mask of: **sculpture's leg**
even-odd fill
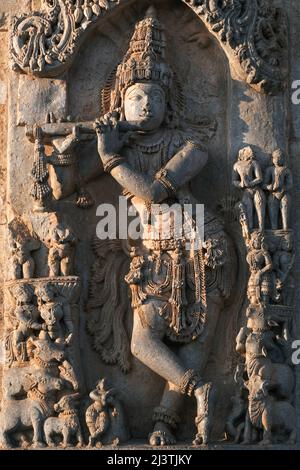
[[[14,447],[13,446],[11,440],[9,439],[8,432],[1,429],[0,430],[0,448],[6,449],[10,449]]]
[[[254,204],[256,211],[258,219],[258,223],[259,227],[260,230],[264,230],[265,222],[266,202],[265,197],[262,191],[258,190],[256,190],[254,197]]]
[[[61,260],[60,267],[62,276],[68,276],[72,274],[72,258],[70,257],[66,257]]]
[[[33,428],[33,447],[45,447],[45,445],[43,441],[43,420],[44,422],[42,415],[39,410],[34,408],[31,413],[31,420]]]
[[[70,432],[67,426],[66,424],[62,432],[63,436],[63,440],[62,445],[63,448],[72,447],[72,444],[70,438]]]
[[[23,278],[25,279],[29,279],[34,277],[35,265],[34,259],[31,256],[23,265]]]
[[[153,431],[149,437],[149,441],[151,445],[156,446],[173,445],[177,442],[174,433],[180,421],[178,414],[183,398],[183,396],[179,388],[170,382],[167,382],[164,391],[162,399],[159,407],[155,408],[153,415],[153,420],[155,423]]]
[[[176,441],[173,433],[179,421],[178,416],[183,399],[183,395],[179,387],[170,382],[167,382],[159,408],[155,409],[153,418],[155,422],[154,431],[150,437],[150,443],[153,445],[170,445]],[[194,369],[202,374],[206,365],[210,351],[213,337],[221,308],[220,304],[208,298],[208,306],[209,314],[205,330],[201,336],[196,340],[187,345],[181,346],[178,355],[184,366],[184,370]],[[196,397],[198,402],[198,408],[202,408],[203,402],[203,397],[199,391],[199,397]]]
[[[277,230],[278,228],[279,211],[280,203],[276,197],[271,194],[270,194],[268,198],[268,203],[269,213],[271,225],[272,230]]]
[[[253,203],[252,196],[248,193],[246,191],[243,197],[242,202],[246,210],[246,213],[248,218],[248,222],[249,230],[252,230],[254,226],[253,215]]]
[[[140,307],[140,314],[135,308],[134,315],[133,330],[132,335],[131,348],[132,354],[144,364],[167,381],[172,383],[180,387],[182,377],[184,376],[186,369],[178,358],[162,341],[166,331],[166,322],[159,314],[159,307],[164,303],[157,301],[152,301],[147,303]],[[143,323],[141,319],[142,315]]]
[[[55,443],[52,438],[52,434],[51,430],[45,430],[45,440],[48,447],[54,447],[55,445]]]
[[[283,197],[280,202],[280,206],[282,217],[282,226],[283,230],[288,230],[290,225],[289,222],[289,209],[291,204],[291,200],[289,195],[286,193]]]
[[[243,445],[247,445],[252,443],[252,425],[250,419],[249,412],[247,409],[247,412],[245,420],[244,438],[242,444]]]
[[[182,347],[179,354],[185,366],[190,369],[194,369],[202,375],[206,366],[209,357],[220,312],[222,308],[222,303],[217,293],[214,294],[207,298],[208,305],[207,307],[208,311],[207,320],[203,333],[194,341]],[[199,383],[195,388],[194,393],[197,403],[197,416],[195,421],[198,431],[194,442],[196,445],[201,444],[207,444],[210,438],[213,415],[215,404],[215,389],[211,383]]]
[[[84,446],[84,440],[83,435],[81,431],[80,425],[78,422],[78,428],[76,436],[77,440],[77,447],[81,447]]]
[[[61,263],[60,259],[57,255],[56,251],[50,249],[49,252],[49,260],[48,258],[49,266],[49,276],[51,277],[55,277],[60,275],[60,263]]]

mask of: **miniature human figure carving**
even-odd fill
[[[73,274],[74,268],[74,255],[76,240],[76,238],[72,231],[62,223],[58,223],[58,224],[54,226],[51,233],[49,253],[48,261],[49,261],[49,277],[64,276],[68,276]]]
[[[245,147],[239,151],[238,160],[235,164],[233,170],[233,185],[237,188],[242,190],[243,197],[241,202],[245,207],[247,215],[249,228],[251,231],[254,227],[254,208],[258,218],[258,226],[260,230],[264,230],[265,218],[265,212],[266,204],[264,192],[260,187],[263,180],[261,167],[255,158],[254,152],[251,147]]]
[[[38,300],[38,306],[41,317],[44,321],[49,335],[52,340],[57,342],[69,344],[72,340],[73,334],[73,323],[72,321],[70,307],[68,303],[63,297],[56,294],[53,287],[49,284],[46,284],[37,289],[36,293]]]
[[[86,423],[90,432],[89,443],[89,447],[94,447],[97,443],[101,446],[103,444],[113,444],[117,439],[119,443],[126,442],[129,438],[128,430],[126,425],[123,411],[120,403],[116,396],[116,391],[113,389],[107,389],[105,379],[101,379],[96,385],[96,387],[89,395],[94,402],[93,404],[89,406],[86,412]]]
[[[276,276],[276,300],[284,305],[289,306],[293,305],[294,289],[294,279],[291,271],[293,267],[295,258],[295,254],[293,252],[293,236],[291,233],[285,235],[281,240],[281,244],[280,249],[275,252],[273,259],[273,265]]]
[[[208,356],[218,316],[224,301],[221,289],[217,288],[206,297],[204,248],[201,241],[196,249],[186,247],[193,244],[187,236],[163,238],[162,231],[156,230],[156,238],[140,240],[132,249],[131,271],[125,278],[131,289],[134,320],[131,347],[133,355],[166,380],[166,387],[159,407],[154,410],[153,419],[155,425],[149,439],[151,445],[167,445],[176,443],[174,433],[180,421],[178,414],[183,395],[195,396],[197,403],[197,413],[196,424],[198,429],[195,444],[207,444],[213,408],[214,394],[212,385],[204,381],[202,375]],[[145,19],[137,23],[127,54],[117,70],[116,79],[109,93],[105,89],[104,104],[105,113],[95,124],[98,141],[98,150],[104,169],[120,184],[131,203],[139,213],[145,234],[149,226],[143,217],[145,211],[151,212],[153,204],[183,204],[187,200],[197,203],[190,190],[189,183],[204,167],[208,157],[206,148],[195,131],[182,130],[177,127],[176,84],[173,80],[173,73],[165,59],[165,39],[163,27],[156,17],[154,9],[150,7]],[[228,267],[227,250],[223,248],[228,241],[220,223],[207,211],[205,223],[207,248],[214,246],[213,252],[223,254],[214,264]],[[212,232],[218,235],[221,245],[220,249],[209,239]],[[176,351],[172,351],[165,342],[165,337],[173,341]],[[169,216],[161,210],[161,215],[169,220]],[[206,340],[202,340],[201,333],[205,330]],[[233,254],[231,269],[235,270]],[[125,129],[131,129],[130,133],[121,133]]]
[[[84,182],[81,177],[77,165],[77,157],[75,151],[76,144],[80,141],[80,127],[76,124],[73,128],[71,133],[65,138],[59,137],[52,139],[53,152],[48,162],[55,168],[55,172],[52,171],[52,167],[50,167],[50,179],[53,191],[53,194],[56,199],[60,198],[62,191],[65,191],[69,188],[62,188],[61,179],[61,171],[67,171],[68,179],[68,187],[74,187],[77,193],[77,198],[76,203],[78,207],[85,208],[92,206],[94,202],[91,196],[85,187]]]
[[[278,149],[273,152],[272,157],[273,165],[267,168],[266,171],[264,181],[264,188],[269,192],[268,201],[268,207],[271,224],[271,228],[275,230],[279,229],[279,213],[281,213],[282,225],[283,230],[288,230],[290,227],[290,223],[289,219],[290,215],[291,197],[289,193],[293,186],[293,179],[292,174],[286,163],[286,158],[284,152],[280,149]]]
[[[38,321],[40,318],[39,312],[36,306],[32,302],[34,293],[32,287],[25,285],[19,285],[14,290],[14,295],[16,299],[16,307],[14,313],[15,318],[18,323],[13,333],[14,355],[17,360],[23,361],[27,360],[26,342],[29,337],[36,332],[40,331],[45,328],[45,325]]]
[[[264,245],[264,236],[259,232],[254,232],[251,237],[251,240],[249,244],[249,251],[247,257],[247,261],[250,271],[250,276],[248,284],[248,297],[251,305],[261,304],[267,304],[272,296],[272,285],[271,272],[273,267],[271,258]]]
[[[40,241],[36,237],[32,235],[24,224],[16,219],[14,219],[9,225],[9,243],[12,251],[13,267],[13,279],[26,279],[33,278],[35,273],[35,262],[32,256],[32,252],[38,250],[40,247]]]
[[[67,395],[62,397],[54,406],[55,413],[58,413],[58,417],[50,417],[45,420],[44,427],[45,439],[48,446],[52,447],[56,445],[53,439],[53,435],[62,435],[63,438],[62,447],[71,447],[75,444],[71,438],[75,438],[77,442],[77,446],[80,447],[84,445],[83,435],[82,437],[81,427],[77,413],[76,406],[77,402],[81,395],[77,394],[75,395]]]

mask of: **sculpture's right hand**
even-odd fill
[[[104,165],[106,160],[119,153],[123,146],[123,140],[120,135],[117,116],[113,113],[109,113],[95,122],[94,126],[96,131],[98,142],[98,151]]]

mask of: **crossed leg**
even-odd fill
[[[134,321],[131,348],[134,356],[167,381],[158,412],[154,412],[155,427],[150,439],[151,445],[166,445],[175,443],[175,439],[172,433],[172,428],[176,428],[178,420],[178,412],[182,403],[183,395],[181,390],[182,380],[187,371],[192,369],[202,374],[206,365],[210,350],[213,337],[221,308],[219,299],[208,299],[208,316],[204,332],[194,342],[178,347],[178,354],[174,353],[163,341],[167,327],[165,320],[159,314],[159,308],[164,304],[159,301],[145,303],[142,307],[143,322],[141,316],[136,310],[134,314]],[[201,414],[203,406],[203,391],[200,385],[193,390],[197,401],[197,415]],[[163,419],[164,412],[168,419]]]

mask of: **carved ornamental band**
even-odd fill
[[[269,93],[276,93],[282,89],[287,75],[287,31],[286,18],[282,10],[273,5],[271,0],[184,0],[201,19],[208,29],[216,38],[230,60],[231,65],[246,82],[258,91]],[[69,68],[90,29],[99,26],[106,16],[111,15],[117,7],[126,4],[129,0],[101,0],[93,1],[63,0],[42,0],[43,6],[42,12],[21,16],[15,20],[12,32],[11,43],[11,55],[14,69],[23,71],[41,77],[52,77],[60,75]]]

